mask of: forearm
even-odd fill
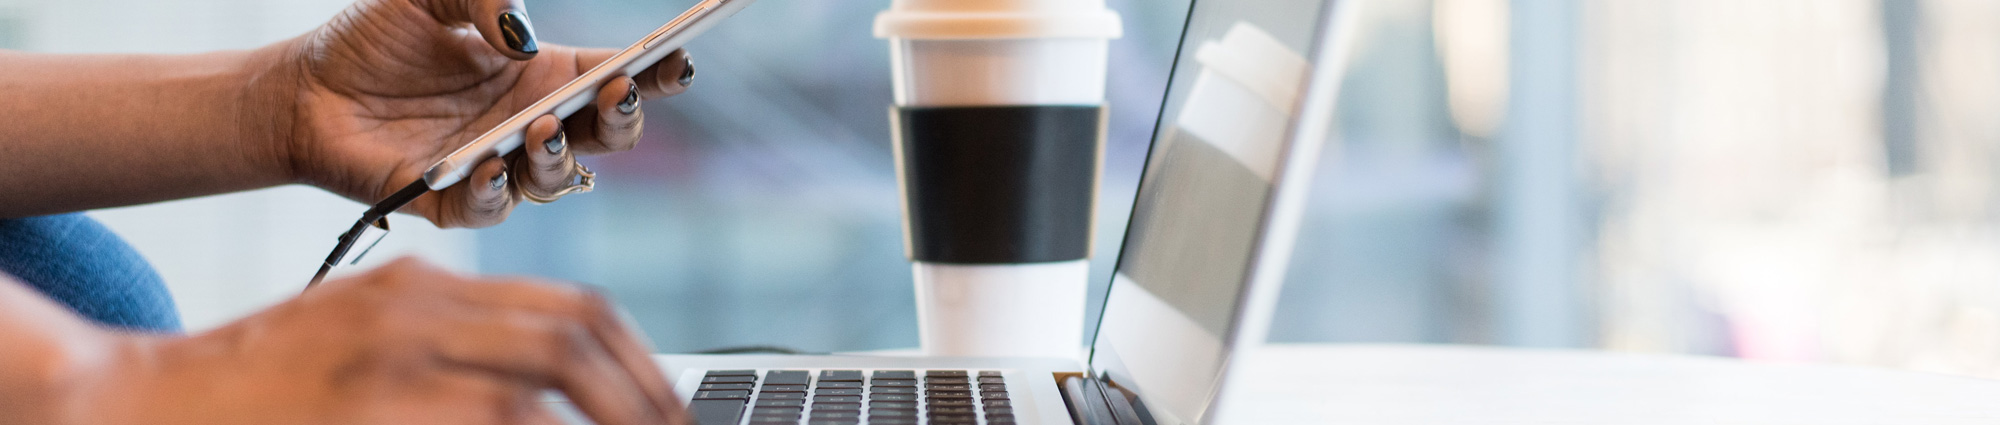
[[[276,138],[292,120],[282,94],[289,74],[270,70],[284,52],[272,49],[187,55],[59,55],[0,51],[0,147],[0,217],[19,217],[136,204],[272,186],[291,180],[284,142]]]

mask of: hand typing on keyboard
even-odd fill
[[[647,350],[603,297],[582,287],[524,281],[466,277],[406,259],[353,277],[330,281],[313,291],[226,326],[191,336],[129,333],[94,327],[0,276],[0,367],[0,420],[0,424],[76,425],[545,424],[559,423],[540,398],[549,389],[561,390],[580,410],[598,425],[685,424],[688,416]]]

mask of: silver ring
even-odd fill
[[[571,184],[547,196],[543,196],[532,193],[525,185],[516,185],[517,191],[525,201],[537,204],[548,204],[570,194],[590,192],[594,189],[594,182],[595,174],[572,156],[569,160],[575,177]]]

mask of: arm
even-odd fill
[[[7,123],[0,126],[0,200],[0,217],[18,217],[151,202],[265,187],[287,182],[290,178],[273,137],[289,118],[283,101],[258,89],[275,83],[265,64],[275,63],[279,52],[260,50],[187,55],[53,55],[0,50],[0,115]]]
[[[540,398],[543,390],[560,390],[596,423],[608,425],[687,424],[685,411],[645,346],[602,297],[584,288],[521,281],[465,278],[405,259],[349,279],[332,281],[307,294],[212,331],[188,337],[130,334],[94,327],[13,281],[0,280],[0,425],[94,425],[493,424],[558,424]]]
[[[333,20],[305,35],[255,50],[191,55],[55,55],[0,51],[0,196],[0,217],[17,217],[150,202],[265,187],[292,182],[311,184],[364,203],[373,203],[414,180],[434,161],[613,55],[617,50],[570,47],[537,42],[519,0],[360,0]],[[597,102],[563,121],[545,115],[524,134],[531,148],[482,162],[465,182],[419,198],[403,211],[425,216],[440,227],[483,227],[503,221],[525,191],[546,195],[569,185],[573,156],[629,150],[638,143],[643,120],[640,99],[672,96],[685,90],[694,72],[684,52],[677,52],[642,73],[608,82],[599,89]]]

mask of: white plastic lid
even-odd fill
[[[1283,113],[1290,114],[1294,108],[1309,65],[1305,57],[1293,51],[1273,36],[1257,27],[1243,22],[1237,22],[1217,41],[1204,42],[1197,50],[1195,59],[1209,70],[1229,78],[1245,86]]]
[[[879,14],[875,23],[875,36],[883,38],[922,39],[939,40],[966,39],[1083,38],[1117,38],[1122,36],[1122,21],[1117,13],[1105,7],[1103,0],[893,0],[890,9]]]

